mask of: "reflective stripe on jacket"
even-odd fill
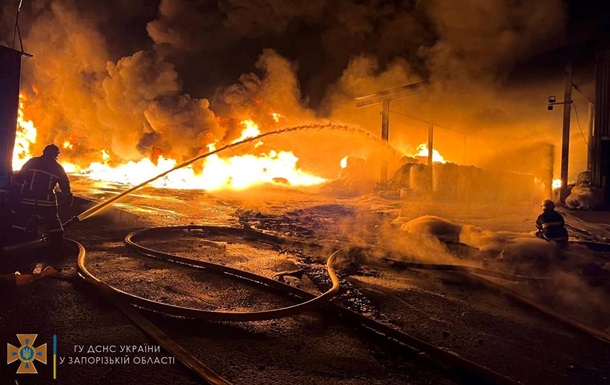
[[[69,194],[71,191],[68,178],[62,166],[53,158],[43,156],[32,158],[26,162],[15,178],[15,182],[21,187],[22,199],[22,203],[26,205],[49,206],[56,206],[56,198],[54,189],[58,184],[63,194]]]
[[[559,213],[555,211],[546,211],[539,215],[536,221],[536,227],[541,231],[544,238],[548,240],[561,241],[568,241],[568,234],[565,228],[565,224],[563,216]]]

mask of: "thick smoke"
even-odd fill
[[[63,149],[62,159],[85,165],[101,159],[101,150],[109,151],[114,162],[164,155],[182,160],[206,150],[206,145],[227,143],[241,136],[241,120],[253,119],[263,132],[293,126],[324,123],[353,126],[370,133],[368,137],[357,130],[308,130],[265,139],[265,145],[255,150],[262,152],[275,148],[295,151],[304,170],[326,177],[335,177],[340,159],[346,155],[383,158],[383,148],[377,140],[380,130],[380,105],[356,108],[355,98],[427,79],[431,84],[415,94],[391,101],[390,145],[407,154],[413,154],[417,145],[426,141],[429,124],[434,123],[435,147],[451,162],[533,174],[543,179],[553,172],[558,175],[561,122],[561,110],[546,112],[547,96],[563,97],[563,60],[556,55],[556,50],[567,45],[568,14],[565,0],[428,1],[410,0],[374,1],[350,0],[190,0],[131,1],[117,0],[25,0],[19,18],[25,52],[35,55],[24,61],[22,88],[28,98],[26,113],[38,129],[37,153],[50,141],[62,146],[67,140],[74,146]],[[525,233],[522,237],[471,226],[444,222],[455,238],[482,252],[520,254],[529,249],[535,258],[546,245]],[[410,224],[403,238],[393,228],[380,240],[424,262],[456,262],[456,258],[442,241]],[[573,115],[570,178],[584,169],[586,146],[584,138],[586,102],[582,96],[574,96],[580,119]],[[0,44],[20,49],[19,39],[13,39],[18,0],[7,0],[0,5]],[[414,212],[400,212],[406,222],[439,209],[440,203],[418,204]],[[592,72],[575,72],[574,82],[591,98]],[[587,288],[577,280],[566,286],[578,302]],[[489,215],[508,218],[507,211]],[[258,196],[252,206],[261,209]],[[271,113],[281,114],[276,122]]]
[[[214,1],[166,0],[138,3],[115,1],[36,0],[24,3],[20,19],[25,50],[35,55],[24,66],[24,86],[33,106],[27,113],[39,129],[39,148],[51,140],[59,144],[67,140],[74,144],[73,150],[64,150],[65,157],[85,165],[91,160],[99,160],[99,150],[109,150],[116,161],[165,155],[183,159],[204,150],[207,143],[228,141],[239,136],[239,120],[254,119],[264,131],[323,120],[360,127],[378,137],[380,129],[379,105],[356,108],[354,98],[422,80],[431,81],[423,92],[392,101],[390,144],[408,154],[426,139],[427,120],[437,124],[435,145],[447,159],[464,164],[488,164],[497,147],[524,147],[524,152],[541,143],[559,144],[561,121],[560,113],[546,113],[545,102],[549,94],[561,95],[562,71],[547,71],[545,77],[526,82],[521,75],[537,57],[564,44],[567,19],[566,6],[561,0],[480,2],[471,0],[422,2],[416,1],[365,2],[357,1],[230,0]],[[345,146],[323,148],[338,155],[325,157],[324,163],[348,154],[347,146],[356,149],[352,155],[367,157],[378,150],[367,150],[361,140],[329,137]],[[10,47],[18,0],[3,4],[1,36]],[[573,162],[581,162],[585,147],[580,134],[573,137]],[[271,119],[272,111],[284,117],[277,122]],[[301,141],[285,139],[288,145]],[[549,162],[546,156],[535,161]]]

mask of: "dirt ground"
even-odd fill
[[[431,201],[386,200],[373,195],[342,199],[309,191],[270,187],[244,192],[210,194],[201,191],[144,189],[68,230],[68,235],[87,249],[87,268],[100,279],[127,292],[155,300],[193,308],[235,311],[258,310],[290,305],[291,301],[228,278],[136,255],[122,244],[128,232],[145,227],[187,225],[216,225],[255,229],[274,235],[324,245],[320,252],[285,250],[260,242],[219,237],[211,239],[196,232],[178,232],[170,237],[147,240],[145,245],[189,257],[224,264],[270,277],[279,272],[301,269],[306,273],[300,278],[287,276],[285,282],[316,295],[327,286],[323,264],[331,249],[349,247],[336,265],[342,283],[342,294],[333,301],[525,384],[605,384],[610,382],[610,345],[513,300],[461,274],[400,268],[384,261],[385,255],[412,261],[428,254],[429,262],[450,261],[481,265],[485,255],[467,248],[439,243],[405,245],[406,235],[394,221],[400,217],[409,220],[428,214],[498,232],[532,232],[538,205],[461,205]],[[450,370],[419,351],[382,342],[327,312],[318,311],[276,320],[241,323],[204,322],[169,318],[144,312],[157,326],[215,372],[234,384],[443,384],[470,382],[451,375]],[[80,283],[46,279],[27,286],[2,285],[4,306],[0,307],[0,328],[3,342],[19,345],[16,334],[38,334],[36,344],[46,343],[51,358],[53,335],[57,338],[55,381],[51,359],[45,364],[35,362],[39,375],[16,375],[18,364],[0,365],[0,383],[15,384],[191,384],[199,381],[178,362],[170,362],[168,355],[109,303]],[[607,282],[582,279],[573,270],[553,269],[546,280],[535,284],[495,281],[520,292],[609,333]],[[121,187],[98,185],[84,179],[73,182],[77,196],[98,202],[119,192]],[[589,263],[576,266],[603,266],[608,255],[576,245],[575,252]],[[585,238],[583,227],[583,223],[574,220],[571,236]],[[76,262],[69,258],[58,265],[69,269]],[[80,205],[71,214],[77,213],[86,206]]]

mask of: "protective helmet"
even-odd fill
[[[55,158],[60,154],[60,148],[53,144],[50,144],[46,146],[43,151],[43,155]]]
[[[542,201],[541,207],[545,210],[553,210],[555,207],[555,205],[553,201],[549,199]]]

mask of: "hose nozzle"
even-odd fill
[[[65,228],[66,228],[78,223],[79,221],[80,223],[80,219],[78,216],[74,216],[61,225]]]
[[[40,248],[49,245],[49,238],[45,235],[40,235],[39,237],[33,240],[22,243],[4,247],[0,248],[0,256],[10,256],[26,252]]]

